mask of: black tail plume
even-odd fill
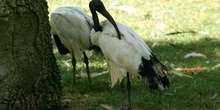
[[[70,53],[68,49],[62,44],[58,35],[53,35],[56,45],[60,54],[62,55],[66,55],[66,54]]]
[[[142,78],[142,80],[145,84],[149,84],[147,85],[152,89],[158,89],[162,90],[167,87],[169,87],[170,82],[169,82],[168,78],[167,78],[165,73],[167,69],[166,68],[153,54],[150,59],[151,60],[146,60],[146,59],[142,57],[142,63],[139,67],[139,72],[140,70],[139,74]]]

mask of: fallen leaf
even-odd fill
[[[215,99],[218,95],[218,93],[214,93],[216,94],[213,94],[212,99]]]
[[[183,77],[194,78],[192,76],[180,73],[179,71],[174,70],[169,72],[171,73],[178,76]]]
[[[166,26],[164,23],[158,23],[155,25],[156,29],[160,30],[164,30]]]
[[[116,110],[114,107],[107,104],[100,104],[100,106],[106,109],[111,110]]]
[[[97,73],[93,73],[92,72],[91,77],[97,77],[108,73],[108,71],[102,71],[104,72]]]
[[[220,68],[220,63],[218,64],[211,68],[214,69]]]
[[[178,68],[174,69],[177,71],[188,72],[198,72],[203,71],[208,69],[205,67],[195,67],[193,68]]]
[[[136,13],[136,9],[129,5],[119,5],[119,3],[117,2],[112,2],[111,4],[110,2],[109,8],[110,8],[123,11],[128,13],[128,14],[132,15],[132,14],[136,16],[139,16],[137,12]]]
[[[155,43],[152,44],[152,48],[154,48],[158,46],[159,46],[159,44],[155,42]]]
[[[189,53],[187,53],[184,57],[184,58],[195,57],[207,58],[207,56],[201,53],[193,52]]]
[[[68,103],[72,101],[71,99],[64,99],[63,98],[62,103]]]
[[[92,79],[93,77],[97,77],[108,73],[108,71],[105,71],[101,72],[95,72],[91,73],[90,77],[91,75]],[[88,77],[86,72],[83,72],[81,71],[80,75],[76,75],[76,76],[86,78]]]
[[[69,61],[62,61],[67,67],[71,67],[71,65],[67,62]]]
[[[209,32],[205,31],[200,31],[197,33],[205,35],[209,34]]]

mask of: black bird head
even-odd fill
[[[118,35],[118,38],[121,39],[120,31],[119,30],[116,24],[116,23],[110,14],[109,14],[101,0],[93,0],[89,3],[89,7],[92,14],[94,23],[94,27],[95,31],[102,31],[102,29],[100,25],[99,24],[98,16],[97,15],[96,11],[103,15],[103,16],[111,22],[115,29]]]

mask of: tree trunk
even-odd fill
[[[52,50],[52,45],[50,35],[50,28],[48,18],[47,4],[45,0],[0,0],[0,110],[49,110],[47,109],[55,110],[60,109],[60,103],[59,98],[61,91],[61,85],[59,73]]]

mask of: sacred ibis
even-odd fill
[[[86,68],[88,79],[89,84],[91,83],[89,69],[89,64],[87,56],[85,51],[87,50],[91,50],[93,47],[90,40],[90,32],[93,26],[93,22],[91,16],[90,16],[84,12],[81,8],[77,7],[60,7],[53,11],[50,18],[51,32],[54,38],[57,47],[60,54],[64,55],[68,53],[70,53],[72,58],[73,74],[73,82],[75,82],[76,66],[76,59],[81,59],[83,54],[84,58],[84,63],[86,64]]]
[[[120,23],[115,23],[114,19],[110,15],[105,8],[103,3],[99,0],[92,0],[89,4],[90,10],[92,14],[94,25],[94,30],[93,28],[90,35],[91,37],[91,41],[93,45],[100,47],[102,51],[107,62],[110,74],[111,75],[112,87],[119,81],[123,91],[123,78],[127,75],[127,84],[129,109],[131,109],[130,90],[131,86],[130,79],[133,76],[139,76],[142,81],[146,84],[152,89],[157,89],[162,90],[167,87],[169,87],[169,81],[165,74],[166,70],[165,66],[159,61],[146,44],[141,37],[130,28]],[[98,12],[108,19],[99,23],[98,15],[97,15],[96,11]],[[122,93],[122,108],[123,106],[123,95]]]

